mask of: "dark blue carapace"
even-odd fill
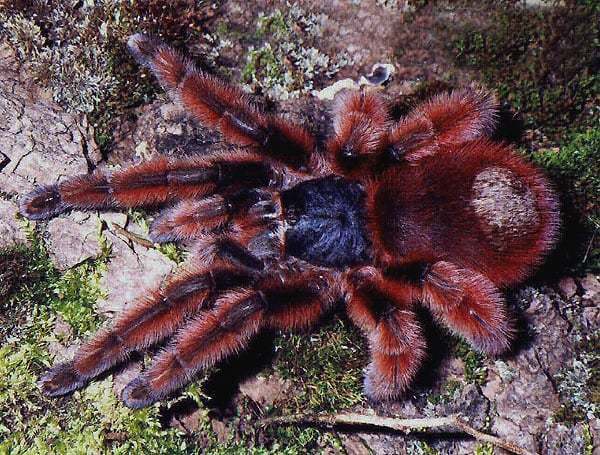
[[[329,267],[343,267],[367,263],[372,255],[370,241],[366,233],[365,202],[365,193],[360,185],[339,177],[330,176],[323,178],[306,181],[282,193],[284,214],[288,227],[286,231],[286,253],[317,265]]]

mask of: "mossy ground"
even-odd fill
[[[600,271],[600,191],[600,128],[590,128],[581,132],[569,132],[558,147],[548,149],[544,148],[533,151],[530,155],[534,162],[545,168],[556,186],[561,192],[563,211],[563,223],[565,235],[570,235],[571,239],[579,237],[575,242],[569,241],[566,248],[562,248],[563,258],[575,272],[583,273],[587,271],[596,273]]]
[[[582,130],[589,126],[597,126],[600,116],[597,106],[600,83],[598,53],[599,14],[600,10],[598,1],[569,1],[559,2],[547,1],[545,7],[529,7],[523,2],[481,2],[475,19],[460,24],[450,23],[447,27],[449,49],[458,64],[472,68],[482,81],[496,90],[501,99],[509,104],[511,108],[518,112],[526,128],[538,129],[541,136],[560,141],[566,131],[570,130],[573,125]],[[471,2],[463,2],[474,7]]]
[[[29,244],[0,250],[0,269],[14,268],[19,273],[4,279],[5,290],[0,307],[3,319],[8,322],[3,329],[0,352],[0,453],[29,453],[33,454],[54,453],[129,453],[133,450],[162,453],[185,453],[186,443],[174,429],[163,429],[159,422],[157,409],[152,408],[139,412],[132,412],[120,405],[112,391],[112,381],[107,377],[69,398],[60,400],[47,399],[40,394],[36,384],[39,375],[53,363],[52,345],[59,343],[72,343],[89,334],[104,321],[93,311],[97,300],[104,293],[98,284],[107,256],[109,246],[100,249],[97,258],[62,273],[54,267],[43,241],[29,225]],[[56,331],[58,319],[68,324],[69,330]]]
[[[317,331],[308,335],[284,334],[277,340],[276,351],[280,352],[274,367],[281,377],[292,381],[297,392],[286,405],[294,414],[309,411],[316,412],[334,411],[351,407],[364,402],[362,390],[362,370],[367,361],[367,346],[359,332],[348,322],[336,316]]]
[[[117,0],[92,0],[81,2],[65,2],[61,0],[45,0],[39,1],[20,0],[0,4],[0,33],[15,49],[20,60],[29,67],[38,82],[50,88],[54,99],[69,111],[85,113],[96,130],[96,141],[104,153],[108,153],[116,120],[134,106],[146,103],[154,97],[157,88],[155,82],[132,61],[123,44],[132,33],[144,32],[156,35],[177,44],[182,44],[201,35],[207,22],[218,8],[219,2],[177,0],[169,3],[169,9],[164,2],[153,0],[137,0],[133,2],[124,2]]]

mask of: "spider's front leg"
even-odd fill
[[[334,134],[327,144],[328,158],[334,167],[339,173],[360,179],[368,178],[390,167],[405,161],[414,162],[425,156],[433,154],[442,146],[456,146],[488,136],[493,132],[497,121],[497,106],[493,96],[486,92],[468,89],[454,91],[448,94],[441,94],[428,101],[417,106],[404,118],[394,123],[390,122],[387,105],[377,93],[353,92],[341,96],[334,108]]]
[[[227,140],[235,144],[259,148],[262,153],[293,168],[314,167],[316,158],[313,153],[315,146],[314,137],[306,129],[279,116],[271,115],[261,112],[240,89],[228,85],[196,68],[191,61],[183,57],[178,51],[151,37],[141,34],[134,34],[128,41],[129,50],[139,63],[149,68],[155,75],[166,91],[195,117],[208,126],[216,128],[221,131]]]
[[[223,295],[216,303],[214,310],[201,314],[181,329],[173,342],[154,361],[150,368],[125,388],[122,398],[126,405],[132,408],[144,407],[165,397],[175,390],[188,383],[199,370],[207,368],[245,348],[251,339],[261,328],[287,329],[302,329],[314,324],[331,305],[333,299],[331,291],[331,278],[311,272],[264,277],[252,288],[241,288]]]
[[[155,219],[150,228],[150,236],[152,240],[159,243],[170,242],[177,242],[196,239],[210,231],[224,227],[231,223],[240,228],[236,229],[246,238],[252,235],[257,230],[264,230],[267,224],[281,217],[281,205],[278,193],[266,190],[252,189],[244,189],[233,193],[213,195],[205,198],[184,200],[164,211]]]
[[[388,161],[392,163],[404,160],[414,162],[425,156],[433,154],[442,146],[458,146],[467,142],[488,137],[493,133],[497,123],[498,111],[497,101],[490,93],[473,89],[462,89],[440,94],[414,108],[409,114],[391,127],[386,138],[387,147],[386,152]]]
[[[349,277],[349,291],[347,309],[349,317],[368,337],[371,354],[371,361],[367,370],[364,384],[365,392],[368,397],[377,401],[393,399],[406,390],[418,371],[425,356],[425,342],[420,325],[413,310],[414,303],[420,294],[418,288],[408,282],[395,282],[383,277],[379,271],[371,267],[363,267]]]
[[[243,152],[235,152],[223,155],[181,160],[174,160],[161,157],[112,173],[97,173],[72,177],[54,185],[42,186],[25,196],[21,201],[20,210],[25,217],[35,220],[47,219],[69,210],[85,210],[150,206],[155,206],[176,200],[194,198],[225,189],[231,190],[250,187],[265,187],[276,183],[278,171],[261,157],[255,154]]]
[[[385,148],[388,123],[387,106],[379,95],[363,91],[346,93],[340,96],[334,106],[334,116],[333,120],[334,134],[327,143],[327,150],[328,158],[336,171],[342,174],[359,177],[364,176],[365,170],[369,170]]]
[[[191,261],[168,279],[162,287],[149,293],[149,295],[132,304],[117,320],[111,329],[100,331],[82,346],[75,355],[72,361],[56,365],[41,378],[39,385],[43,392],[51,396],[63,395],[81,387],[95,377],[126,359],[131,352],[144,350],[172,335],[184,322],[187,318],[207,309],[221,293],[229,289],[250,286],[264,267],[261,261],[232,239],[224,239],[214,246],[211,261]]]

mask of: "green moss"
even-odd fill
[[[288,455],[297,455],[309,453],[324,453],[326,447],[334,447],[338,448],[338,454],[340,445],[332,435],[313,428],[308,428],[302,429],[290,427],[280,427],[269,433],[269,438],[271,438],[271,442],[268,446],[256,445],[243,438],[237,440],[232,436],[229,440],[224,443],[220,443],[213,439],[210,444],[202,450],[202,454],[213,455],[273,455],[277,454]]]
[[[281,39],[286,39],[290,38],[292,32],[289,25],[288,20],[280,10],[277,10],[268,15],[260,14],[257,23],[256,36],[259,38],[264,38],[271,37]]]
[[[494,446],[490,443],[487,443],[483,444],[477,444],[475,448],[474,453],[476,455],[494,455]]]
[[[443,391],[440,393],[431,395],[427,397],[427,402],[432,405],[436,406],[435,405],[448,403],[455,399],[458,393],[459,394],[463,387],[463,383],[459,381],[455,380],[448,380],[444,386]]]
[[[487,377],[487,367],[485,364],[485,355],[472,349],[466,341],[459,339],[454,347],[455,355],[463,360],[464,366],[465,380],[469,383],[481,385],[485,384]]]
[[[290,426],[288,427],[279,427],[268,433],[269,437],[273,439],[273,443],[269,448],[269,453],[278,454],[287,454],[292,455],[310,453],[324,453],[326,448],[333,451],[337,448],[337,453],[340,453],[341,445],[339,441],[334,435],[315,428],[299,428]]]
[[[600,270],[600,237],[598,233],[600,226],[600,129],[596,128],[587,131],[569,134],[558,148],[548,149],[542,149],[532,153],[531,158],[546,170],[560,190],[566,210],[564,217],[565,224],[576,223],[582,225],[582,231],[579,235],[581,244],[579,250],[568,252],[576,257],[577,270],[595,272]]]
[[[129,453],[133,452],[156,453],[187,453],[191,444],[175,430],[161,428],[158,407],[133,412],[118,402],[113,391],[111,377],[92,383],[83,390],[63,399],[48,399],[40,394],[35,382],[43,371],[54,362],[48,348],[60,342],[70,343],[74,340],[59,340],[60,336],[53,332],[59,314],[71,327],[76,338],[98,326],[101,321],[94,313],[95,300],[103,294],[98,284],[110,246],[102,242],[98,258],[63,273],[54,267],[43,242],[28,224],[29,246],[22,245],[0,251],[0,264],[12,263],[19,257],[20,270],[17,281],[12,284],[2,304],[2,312],[10,316],[0,352],[0,453],[27,454]]]
[[[178,264],[182,263],[186,259],[187,254],[183,248],[175,243],[169,242],[167,243],[159,244],[155,244],[154,248],[171,260]],[[129,210],[128,215],[132,221],[136,223],[146,236],[147,238],[150,231],[150,226],[147,215],[143,212],[138,210]]]
[[[283,99],[294,98],[313,89],[315,82],[331,77],[349,62],[348,56],[343,53],[333,58],[319,49],[319,39],[322,35],[322,24],[325,16],[303,10],[297,3],[284,11],[277,9],[267,14],[261,12],[257,17],[253,40],[247,48],[246,61],[240,78],[253,92],[263,92],[274,98]]]
[[[186,254],[183,249],[178,246],[177,244],[173,243],[165,243],[157,246],[156,249],[164,255],[169,259],[178,264],[182,263],[185,260]]]
[[[25,223],[29,245],[20,245],[0,250],[0,263],[7,267],[17,266],[18,275],[12,277],[13,282],[8,286],[9,290],[0,304],[1,311],[12,324],[7,324],[2,328],[6,336],[16,337],[25,330],[34,317],[57,313],[71,321],[76,329],[89,327],[92,323],[90,309],[100,292],[95,275],[88,280],[86,274],[101,268],[101,262],[85,263],[62,274],[54,266],[43,241],[34,230],[33,224]],[[72,298],[75,303],[74,308],[68,308]]]
[[[591,431],[589,423],[586,423],[583,427],[583,438],[584,442],[583,455],[593,455],[594,443],[593,437]]]
[[[278,59],[270,43],[266,43],[257,49],[251,49],[248,51],[246,64],[242,70],[241,78],[244,83],[258,83],[260,79],[262,84],[273,87],[277,84],[283,84],[284,82],[286,69],[282,60]]]
[[[440,452],[436,449],[432,447],[424,441],[412,440],[408,441],[407,448],[407,455],[440,455]]]
[[[554,417],[556,421],[571,424],[588,420],[600,416],[600,331],[596,331],[581,338],[575,347],[576,357],[571,364],[564,367],[554,378],[561,398],[561,407]]]
[[[600,129],[591,129],[587,131],[571,135],[558,150],[554,149],[544,149],[536,151],[532,156],[535,161],[546,169],[554,178],[558,180],[574,194],[581,212],[586,212],[599,217],[600,213]]]
[[[362,370],[366,363],[366,354],[368,350],[361,336],[349,323],[337,319],[323,327],[316,333],[304,335],[284,335],[278,340],[276,348],[279,354],[274,367],[281,376],[293,382],[295,392],[286,405],[291,412],[326,411],[340,410],[361,403],[364,399],[362,388]]]
[[[501,98],[507,101],[523,115],[526,127],[542,129],[544,135],[558,141],[565,129],[576,123],[581,127],[595,124],[599,118],[599,112],[595,107],[600,86],[600,77],[597,70],[597,54],[600,43],[598,39],[600,16],[597,2],[560,2],[548,8],[528,8],[521,2],[486,2],[487,7],[477,16],[477,21],[465,24],[444,24],[450,51],[458,64],[474,69],[487,84],[497,90]]]

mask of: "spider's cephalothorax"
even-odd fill
[[[508,349],[513,330],[499,289],[521,281],[552,247],[558,228],[557,202],[544,177],[506,145],[490,141],[497,114],[493,97],[479,90],[463,90],[441,95],[416,108],[401,121],[392,121],[385,102],[374,93],[354,92],[341,96],[334,109],[334,135],[320,148],[310,132],[284,118],[258,110],[243,93],[198,70],[175,50],[144,35],[133,35],[127,44],[138,61],[152,70],[165,89],[198,120],[221,131],[225,138],[240,147],[231,152],[177,160],[160,157],[110,174],[98,172],[63,180],[58,184],[38,188],[23,199],[20,211],[29,219],[46,219],[66,211],[169,205],[153,222],[150,233],[155,242],[177,241],[192,244],[190,259],[159,287],[129,305],[111,328],[100,331],[79,349],[72,361],[56,365],[40,381],[41,390],[54,397],[75,390],[136,352],[168,339],[167,347],[156,356],[151,366],[125,388],[122,398],[129,407],[141,407],[161,399],[191,380],[196,373],[243,349],[260,329],[298,329],[311,327],[335,302],[345,299],[348,315],[367,335],[372,356],[365,378],[365,392],[373,399],[395,398],[410,385],[425,355],[425,341],[413,306],[423,303],[439,321],[468,340],[475,348],[494,355]]]

